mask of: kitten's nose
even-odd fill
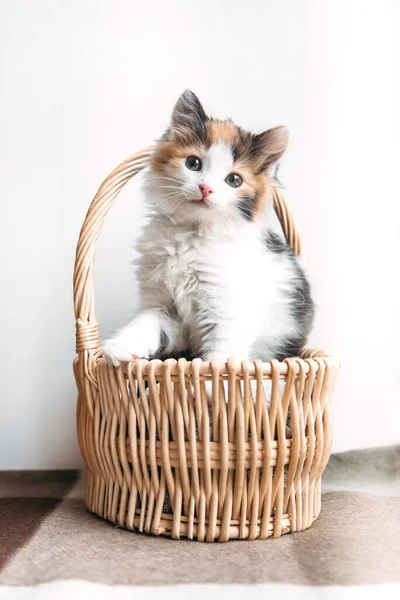
[[[203,184],[199,184],[199,188],[202,196],[203,201],[209,194],[213,193],[213,191],[211,187]]]

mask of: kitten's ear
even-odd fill
[[[172,114],[170,128],[171,133],[181,136],[193,134],[201,138],[201,134],[204,130],[204,126],[208,119],[200,102],[196,95],[191,90],[186,90],[179,98],[174,107]]]
[[[259,155],[262,162],[262,168],[267,169],[272,165],[280,160],[284,153],[287,147],[290,133],[287,127],[283,126],[278,126],[255,136],[254,141],[256,153]]]

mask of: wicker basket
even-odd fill
[[[124,161],[103,183],[90,206],[78,241],[74,278],[77,357],[73,364],[78,387],[77,426],[79,443],[88,471],[87,506],[90,511],[122,527],[177,539],[183,537],[209,542],[233,539],[264,539],[308,528],[319,514],[321,503],[321,476],[329,458],[332,438],[331,431],[330,398],[338,360],[323,352],[305,349],[301,357],[267,363],[230,360],[225,365],[215,361],[204,363],[200,360],[133,361],[125,367],[114,368],[107,365],[103,357],[99,329],[94,312],[92,277],[96,242],[106,215],[122,187],[145,166],[152,152],[151,147]],[[286,238],[296,253],[300,253],[299,238],[287,205],[279,191],[274,189],[274,206]],[[208,392],[212,381],[212,401]]]

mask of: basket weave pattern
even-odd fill
[[[206,542],[275,537],[308,528],[319,514],[321,505],[321,476],[329,458],[332,440],[330,408],[332,387],[337,369],[337,360],[322,351],[304,349],[301,357],[267,363],[230,359],[227,363],[178,360],[139,360],[118,368],[108,366],[103,358],[99,328],[95,319],[92,279],[96,242],[106,214],[123,186],[137,173],[145,167],[152,152],[151,147],[123,162],[103,183],[91,204],[81,231],[77,249],[74,278],[77,357],[73,364],[78,387],[77,426],[80,448],[88,470],[87,506],[90,511],[125,528],[175,538],[185,537]],[[274,189],[274,206],[286,239],[296,254],[300,254],[300,240],[289,210],[280,192]],[[270,386],[270,393],[266,393],[266,380]]]

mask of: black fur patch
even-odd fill
[[[265,235],[264,242],[268,250],[275,253],[281,254],[285,253],[293,256],[293,253],[287,243],[278,235],[272,231],[268,230]]]
[[[239,127],[237,127],[239,138],[238,142],[235,146],[233,155],[235,160],[248,161],[258,165],[258,167],[254,174],[258,175],[266,170],[270,160],[269,156],[265,154],[265,150],[263,146],[260,142],[260,136],[246,131]]]
[[[160,338],[160,342],[159,349],[160,353],[166,352],[165,351],[168,346],[169,340],[167,334],[163,331],[165,330],[161,330]]]
[[[283,341],[279,348],[277,348],[274,354],[274,358],[279,361],[283,361],[287,358],[295,357],[299,356],[301,350],[304,346],[305,342],[304,338],[298,337],[300,338],[289,338]]]
[[[164,359],[165,353],[169,343],[169,340],[167,334],[162,330],[161,329],[159,346],[155,353],[150,357],[149,358],[150,360],[155,359]]]
[[[235,162],[238,160],[239,156],[239,150],[237,145],[232,143],[231,148],[233,159],[234,163]]]
[[[166,133],[167,137],[171,131],[177,138],[185,142],[192,142],[205,143],[206,139],[206,123],[209,120],[199,100],[195,94],[187,89],[179,98],[175,106],[173,111],[170,130]]]
[[[301,349],[304,345],[310,332],[312,326],[314,315],[314,304],[311,295],[310,286],[303,269],[299,261],[287,243],[279,236],[271,231],[267,231],[264,239],[267,249],[271,252],[282,255],[285,254],[292,264],[294,275],[291,289],[282,293],[289,296],[290,302],[290,309],[293,317],[299,326],[300,332],[298,336],[287,337],[276,351],[276,358],[279,360],[298,355]]]
[[[244,219],[248,221],[252,221],[253,219],[258,196],[257,192],[253,193],[255,194],[251,195],[244,196],[239,200],[238,208]]]

